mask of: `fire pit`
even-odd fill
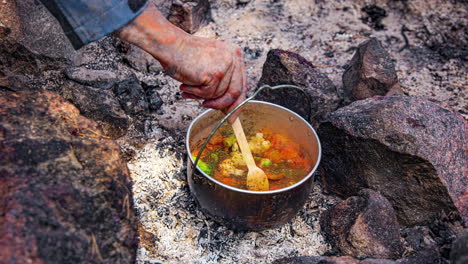
[[[320,142],[313,128],[303,119],[292,111],[274,104],[257,101],[251,101],[243,107],[240,118],[247,131],[257,131],[265,128],[274,129],[275,133],[286,135],[302,147],[313,163],[312,168],[300,181],[292,185],[278,190],[262,191],[253,191],[236,188],[225,184],[204,172],[199,167],[194,171],[192,166],[194,159],[188,154],[188,181],[191,192],[197,200],[203,211],[219,222],[235,229],[244,230],[260,230],[275,227],[285,223],[295,216],[305,203],[312,186],[313,175],[319,163],[321,154]],[[195,147],[205,140],[209,134],[223,116],[219,111],[208,110],[195,119],[191,124],[187,133],[187,150],[190,154]]]

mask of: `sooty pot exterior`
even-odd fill
[[[257,194],[245,193],[230,189],[213,182],[197,171],[191,175],[191,166],[188,167],[188,183],[191,191],[203,211],[218,222],[237,230],[262,230],[276,227],[284,224],[294,217],[304,204],[311,190],[313,177],[310,177],[307,181],[293,189],[277,193],[261,194]],[[188,164],[192,164],[189,159]]]

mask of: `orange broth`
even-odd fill
[[[261,152],[253,153],[256,164],[264,171],[269,179],[269,190],[281,189],[294,184],[301,180],[311,171],[313,164],[310,157],[306,153],[300,145],[294,142],[287,136],[275,133],[268,129],[262,129],[259,133],[263,133],[263,139],[269,142],[269,148]],[[242,170],[242,173],[232,173],[220,168],[220,164],[225,160],[231,158],[233,146],[226,145],[226,139],[235,138],[231,127],[223,127],[213,137],[207,145],[203,152],[199,162],[199,166],[203,171],[217,180],[231,186],[242,189],[247,189],[246,184],[247,167],[244,165],[234,166],[238,170]],[[198,154],[200,146],[197,146],[192,154],[193,158]],[[246,135],[249,142],[253,135]],[[265,160],[270,160],[268,165]]]

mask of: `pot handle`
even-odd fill
[[[195,168],[206,146],[211,139],[212,137],[225,121],[237,110],[249,101],[255,98],[262,90],[267,89],[272,89],[270,90],[289,88],[297,89],[303,92],[306,96],[309,106],[311,102],[311,100],[310,95],[303,89],[297,86],[288,84],[283,84],[285,85],[280,85],[274,86],[264,85],[259,88],[254,94],[242,102],[231,111],[223,118],[219,121],[207,138],[201,147],[199,152],[195,160],[191,165],[192,166],[190,178],[192,176],[195,170],[194,168]]]

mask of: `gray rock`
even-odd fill
[[[68,67],[64,72],[66,77],[71,80],[75,81],[81,84],[102,88],[108,88],[112,87],[112,85],[118,81],[118,76],[114,72],[107,70],[98,70],[90,69],[83,67]]]
[[[59,96],[50,92],[29,91],[7,92],[0,92],[0,177],[1,181],[0,194],[1,211],[0,216],[0,263],[134,263],[138,246],[137,233],[137,220],[134,210],[130,176],[119,147],[115,142],[103,136],[95,122],[83,117],[75,107]]]
[[[381,44],[377,39],[373,38],[360,44],[355,54],[350,63],[350,67],[343,73],[343,85],[346,92],[346,101],[351,101],[360,100],[377,95],[383,96],[389,93],[392,95],[402,95],[398,82],[398,78],[392,60]]]
[[[387,199],[378,193],[369,189],[363,189],[357,196],[353,196],[329,209],[322,214],[320,221],[322,231],[331,244],[333,249],[343,254],[359,258],[387,258],[396,259],[400,257],[402,250],[402,246],[400,241],[399,228],[395,212]]]
[[[130,125],[130,122],[128,118],[125,114],[115,96],[111,90],[96,88],[75,83],[70,82],[61,87],[62,95],[76,106],[80,111],[82,115],[95,121],[100,125],[105,135],[114,139],[118,138],[126,134],[127,130]]]
[[[467,231],[461,236],[453,243],[450,255],[450,258],[453,262],[453,264],[464,264],[468,263],[468,231]]]
[[[297,113],[317,128],[319,122],[323,120],[327,115],[338,107],[340,100],[338,94],[337,89],[326,75],[320,72],[308,61],[299,55],[288,51],[275,49],[269,51],[265,62],[263,68],[262,76],[258,84],[259,87],[266,84],[272,86],[283,84],[293,84],[303,89],[308,96],[302,92],[291,88],[275,90],[263,90],[255,99],[271,102],[285,107]]]
[[[173,0],[151,0],[156,6],[161,13],[166,17],[170,14],[170,10],[172,5]]]
[[[18,14],[21,20],[23,32],[22,36],[19,42],[34,53],[54,58],[58,58],[65,59],[72,62],[77,54],[73,47],[64,33],[58,22],[40,2],[36,0],[22,0],[20,1],[15,1],[17,6]]]
[[[400,223],[406,226],[427,223],[442,211],[458,211],[466,223],[468,219],[468,175],[466,171],[468,164],[466,144],[468,140],[468,122],[459,115],[430,102],[414,97],[396,97],[375,97],[355,102],[330,114],[328,120],[319,126],[318,133],[321,140],[323,153],[321,165],[323,175],[322,180],[326,190],[348,197],[354,195],[364,188],[371,188],[378,191],[390,201],[396,211]]]
[[[136,115],[142,113],[148,112],[149,107],[147,99],[144,91],[140,83],[136,77],[134,75],[128,79],[120,82],[115,85],[113,89],[115,95],[120,104],[126,113],[130,115]]]
[[[180,28],[189,33],[194,33],[201,27],[208,24],[211,20],[211,9],[210,4],[208,0],[174,0],[172,4],[168,18],[169,21]]]

